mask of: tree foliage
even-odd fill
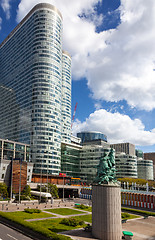
[[[22,196],[23,195],[27,196],[25,197],[29,196],[30,198],[31,194],[30,191],[31,193],[31,189],[29,185],[26,185],[22,192]]]
[[[6,184],[4,183],[0,183],[0,197],[7,198],[8,197],[8,193]]]
[[[47,190],[47,186],[41,186],[41,191],[43,192],[49,192],[52,196],[54,198],[59,198],[58,191],[58,189],[56,185],[54,184],[48,183],[48,191]],[[40,185],[37,186],[37,191],[40,191]]]
[[[132,187],[132,183],[137,183],[135,184],[142,185],[143,186],[144,184],[145,186],[148,181],[144,179],[140,179],[136,178],[138,179],[134,178],[118,178],[117,180],[121,182],[122,183],[124,182],[128,182],[130,187],[131,185]]]
[[[54,184],[48,183],[48,192],[50,192],[52,196],[52,197],[57,198],[59,198],[58,191],[58,189],[56,185]]]

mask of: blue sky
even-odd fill
[[[155,34],[155,0],[138,0],[134,1],[128,0],[63,0],[42,0],[42,2],[49,2],[57,7],[61,12],[63,16],[63,23],[64,27],[63,34],[63,46],[72,56],[72,112],[77,101],[78,103],[73,129],[73,135],[82,130],[101,131],[107,135],[109,142],[113,143],[122,142],[129,142],[134,143],[137,147],[145,152],[155,151],[155,125],[154,121],[155,115],[155,65],[155,48],[154,44]],[[36,3],[41,2],[41,0],[0,0],[0,43]]]

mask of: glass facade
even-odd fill
[[[135,152],[137,157],[139,158],[143,158],[144,156],[143,151],[138,149],[136,149]]]
[[[103,146],[91,145],[85,145],[87,146],[83,146],[81,151],[80,152],[80,175],[81,179],[83,182],[92,183],[96,176],[97,172],[97,166],[99,163],[101,156],[103,156],[105,151],[110,151],[110,147],[109,149],[105,149]]]
[[[80,138],[81,138],[81,143],[87,142],[95,140],[99,140],[100,139],[107,142],[107,136],[102,133],[98,132],[79,132],[81,133],[77,133],[77,137]]]
[[[30,157],[29,159],[30,153],[30,147],[25,144],[19,144],[19,143],[1,139],[0,142],[0,161],[5,160],[13,160],[13,159],[25,161],[30,161]]]
[[[71,60],[69,57],[62,53],[62,17],[60,12],[53,5],[41,3],[35,6],[6,39],[5,39],[0,46],[0,127],[1,137],[10,140],[30,144],[31,154],[31,159],[34,164],[34,173],[42,173],[57,174],[60,172],[61,158],[61,140],[64,139],[64,131],[62,135],[62,119],[64,124],[63,129],[67,129],[67,141],[70,141],[70,128],[69,124],[70,120],[71,76],[70,72]],[[65,99],[63,103],[61,99]],[[64,122],[64,115],[66,117]]]
[[[140,178],[148,180],[154,180],[153,173],[153,161],[151,160],[138,159],[137,164],[138,178]]]
[[[79,178],[80,174],[80,151],[81,147],[80,146],[76,146],[71,144],[63,144],[62,142],[61,153],[61,171],[62,173],[66,173],[67,176],[70,176],[75,178]]]
[[[137,178],[137,158],[136,156],[132,156],[124,153],[116,153],[115,159],[116,175],[117,178],[126,177],[133,178]]]
[[[63,64],[62,73],[62,141],[70,143],[71,141],[71,58],[69,54],[65,51],[63,51],[62,60]]]

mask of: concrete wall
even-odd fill
[[[92,232],[93,236],[99,239],[104,240],[120,240],[121,238],[121,208],[121,194],[120,187],[117,185],[113,185],[106,184],[102,185],[93,185],[92,190]]]

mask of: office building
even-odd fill
[[[62,50],[62,15],[56,7],[46,3],[40,3],[35,6],[24,18],[0,45],[0,137],[2,138],[29,144],[31,152],[31,160],[34,164],[34,173],[53,174],[59,174],[61,165],[61,141],[71,143],[71,57],[67,52]]]
[[[82,182],[92,183],[96,176],[97,172],[97,167],[101,158],[104,154],[104,152],[110,152],[110,145],[107,141],[107,138],[106,141],[101,139],[101,135],[97,135],[99,136],[99,139],[96,138],[98,137],[92,138],[92,142],[89,137],[86,142],[85,140],[83,143],[82,149],[80,151],[80,177]],[[91,132],[91,136],[95,135],[96,133]]]
[[[70,176],[75,178],[79,178],[80,176],[80,152],[82,148],[82,146],[76,144],[70,143],[63,143],[62,141],[61,148],[61,172],[67,174],[65,175]]]
[[[154,179],[153,174],[153,161],[151,160],[146,160],[142,158],[140,160],[140,157],[137,161],[137,166],[138,178],[149,180],[153,180]]]
[[[14,166],[14,170],[19,173],[21,171],[18,171],[21,162],[22,167],[24,164],[26,167],[25,182],[27,181],[28,183],[31,182],[32,176],[33,167],[33,163],[30,162],[30,147],[29,145],[17,142],[15,142],[3,139],[0,139],[0,182],[5,182],[8,187],[11,183],[11,176],[12,166]],[[17,174],[13,175],[16,177]]]
[[[137,158],[134,154],[133,156],[125,153],[124,152],[118,153],[120,152],[116,152],[115,157],[116,176],[118,178],[126,177],[131,178],[137,178]]]
[[[155,152],[150,152],[148,153],[144,153],[144,159],[147,160],[152,160],[153,162],[153,166],[154,178],[155,180]]]
[[[135,152],[135,156],[136,154],[137,158],[144,158],[144,154],[142,150],[136,149]]]
[[[98,140],[100,139],[106,142],[107,142],[107,136],[104,134],[100,132],[96,132],[92,131],[94,132],[89,131],[85,131],[83,132],[77,133],[77,137],[80,138],[81,138],[81,142],[82,144],[86,142],[89,142],[94,140]]]
[[[116,152],[123,152],[129,155],[134,156],[135,156],[135,145],[130,143],[120,143],[116,144],[110,144],[110,147],[116,150],[114,151]]]

